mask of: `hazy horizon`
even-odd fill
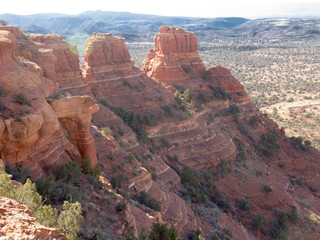
[[[269,0],[267,3],[263,2],[248,0],[241,1],[227,0],[218,3],[201,0],[197,0],[197,5],[188,3],[185,1],[173,1],[163,0],[156,6],[149,1],[145,0],[135,1],[121,1],[110,3],[102,3],[97,0],[91,0],[89,6],[88,1],[84,2],[78,1],[66,1],[58,0],[54,2],[48,2],[44,5],[42,1],[34,0],[23,2],[12,0],[1,6],[0,14],[9,13],[7,14],[28,15],[46,13],[57,13],[75,15],[88,11],[95,11],[99,10],[104,11],[127,12],[133,13],[166,16],[189,17],[203,17],[207,18],[224,17],[237,17],[252,18],[275,17],[320,17],[320,0],[308,0],[296,2],[289,0]]]

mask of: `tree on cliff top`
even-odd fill
[[[0,24],[3,26],[5,26],[9,24],[8,21],[1,19],[0,20]]]

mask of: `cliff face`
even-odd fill
[[[1,69],[0,75],[1,89],[1,117],[0,121],[1,129],[1,135],[0,152],[2,160],[6,163],[10,163],[14,166],[19,165],[30,168],[33,178],[41,178],[47,170],[70,160],[80,160],[87,152],[85,149],[82,156],[79,152],[81,148],[78,143],[78,149],[66,138],[62,129],[56,113],[46,100],[46,97],[52,93],[55,87],[53,83],[48,79],[42,76],[41,68],[35,64],[24,59],[18,60],[13,53],[16,41],[14,36],[10,32],[1,30],[1,47],[3,66],[8,66],[4,69]],[[73,104],[69,104],[71,109],[81,107],[82,114],[88,114],[87,119],[78,122],[79,125],[84,127],[86,134],[89,134],[88,130],[88,119],[91,119],[91,114],[97,110],[93,103],[86,105],[74,101]],[[90,157],[96,162],[95,154],[89,153]],[[65,99],[60,102],[69,102]],[[75,129],[74,133],[79,133]]]
[[[143,113],[154,114],[159,112],[162,106],[175,103],[174,98],[170,92],[160,86],[134,66],[134,62],[130,60],[130,56],[123,38],[114,36],[110,34],[94,34],[87,42],[85,50],[85,63],[83,67],[83,75],[91,88],[95,97],[106,100],[113,106],[122,107],[128,110],[132,110],[139,113]]]
[[[198,45],[197,38],[194,33],[185,31],[179,27],[174,27],[162,26],[159,33],[154,37],[155,45],[155,50],[150,50],[147,56],[146,60],[144,60],[142,69],[146,72],[148,76],[160,82],[164,82],[170,84],[178,83],[192,76],[197,76],[201,78],[203,77],[206,70],[204,65],[202,62],[198,53]]]
[[[91,93],[87,86],[86,82],[82,76],[79,66],[79,59],[76,46],[74,46],[66,42],[62,36],[54,35],[46,35],[34,34],[26,36],[20,32],[17,39],[17,46],[14,55],[23,57],[37,64],[42,70],[43,76],[58,84],[60,92],[69,92],[75,95],[87,95]],[[14,31],[19,32],[19,29]]]

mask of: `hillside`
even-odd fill
[[[302,239],[319,239],[319,186],[320,153],[307,142],[297,138],[288,138],[276,123],[257,110],[244,87],[227,68],[218,65],[207,69],[200,57],[197,36],[179,27],[162,26],[154,39],[154,49],[147,51],[140,71],[132,61],[124,38],[111,34],[95,33],[87,40],[84,52],[84,65],[79,69],[79,59],[72,47],[62,37],[55,35],[25,35],[16,27],[0,27],[1,66],[0,70],[1,92],[1,157],[14,179],[23,181],[24,172],[28,171],[46,202],[61,212],[63,201],[81,202],[84,221],[77,233],[84,239],[133,239],[155,229],[154,222],[165,223],[174,228],[181,238],[198,238],[200,233],[206,239]]]

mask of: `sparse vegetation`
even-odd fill
[[[153,223],[152,230],[149,235],[149,240],[178,240],[178,233],[176,229],[172,227],[170,228],[167,227],[167,224],[155,223]]]
[[[71,203],[67,201],[64,201],[61,211],[57,214],[51,205],[43,205],[43,200],[41,195],[37,192],[37,188],[35,184],[29,179],[21,186],[17,188],[17,186],[13,184],[9,176],[5,173],[3,167],[2,169],[0,164],[0,196],[8,197],[15,200],[20,203],[28,206],[33,213],[35,218],[39,223],[44,225],[48,227],[54,227],[58,228],[61,232],[65,233],[68,238],[72,240],[76,240],[80,229],[80,225],[83,219],[82,212],[81,204],[78,202]]]
[[[31,106],[31,104],[29,100],[25,94],[21,92],[22,93],[19,93],[16,97],[16,102],[20,104],[27,105]]]
[[[161,206],[159,202],[155,199],[151,198],[149,194],[144,191],[140,191],[136,197],[136,200],[141,204],[143,204],[148,207],[156,211],[161,211]]]

